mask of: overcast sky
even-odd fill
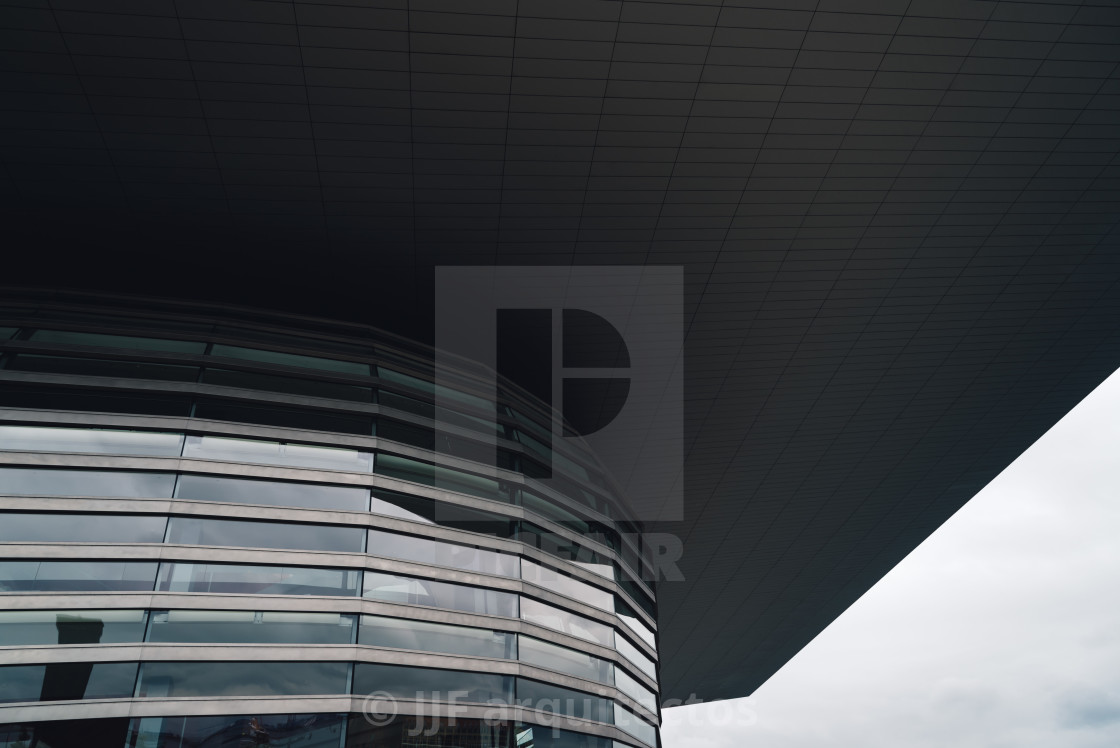
[[[1120,374],[1112,376],[748,699],[665,710],[664,748],[734,747],[783,748],[833,747],[904,748],[1117,748],[1120,744]]]

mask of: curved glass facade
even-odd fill
[[[461,388],[437,392],[458,407],[435,439],[431,351],[368,328],[229,310],[153,308],[139,318],[111,300],[79,304],[55,299],[0,308],[0,408],[0,746],[27,739],[63,746],[72,734],[95,746],[259,745],[357,746],[454,745],[506,747],[658,748],[656,601],[638,527],[590,455],[564,444],[546,447],[549,414],[519,389],[504,383],[489,393],[464,370]]]

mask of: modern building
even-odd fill
[[[393,746],[397,745],[658,747],[656,603],[634,525],[591,455],[550,444],[551,414],[511,385],[496,399],[465,370],[457,390],[445,393],[458,405],[446,433],[433,431],[435,393],[430,353],[381,332],[274,315],[146,304],[142,314],[110,299],[92,306],[48,297],[10,304],[4,309],[0,393],[0,592],[0,744],[131,746],[236,745]],[[497,441],[500,469],[479,458],[486,432]],[[563,494],[539,481],[547,466]]]
[[[405,495],[432,503],[426,522],[357,507],[285,507],[179,496],[4,497],[5,513],[131,513],[138,527],[167,518],[161,543],[108,544],[103,561],[152,572],[151,589],[78,599],[75,592],[4,592],[3,601],[30,611],[135,610],[135,621],[61,621],[73,642],[3,648],[1,667],[41,667],[38,695],[73,694],[56,684],[109,682],[60,668],[81,650],[117,653],[118,672],[156,662],[250,661],[260,647],[152,641],[176,610],[240,610],[276,639],[326,630],[266,618],[266,612],[352,616],[353,644],[275,643],[285,662],[326,663],[355,682],[281,709],[282,697],[127,696],[77,701],[0,706],[0,725],[21,725],[8,740],[78,746],[98,735],[212,732],[215,741],[283,744],[287,732],[373,728],[340,715],[359,713],[358,671],[391,664],[392,648],[361,643],[363,616],[441,624],[467,627],[560,647],[610,665],[612,683],[509,657],[484,656],[486,677],[513,679],[503,698],[539,682],[602,698],[563,727],[566,740],[643,741],[598,709],[610,701],[644,721],[656,716],[624,689],[627,677],[666,703],[747,696],[1120,364],[1120,257],[1117,252],[1120,14],[1107,4],[999,0],[687,0],[490,0],[467,4],[445,0],[10,1],[0,6],[0,191],[5,209],[0,325],[10,326],[0,376],[4,427],[20,427],[10,469],[151,472],[179,486],[188,474],[277,481]],[[486,431],[510,461],[480,472],[478,455],[426,436],[431,389],[388,372],[428,381],[436,267],[475,266],[672,266],[684,269],[684,517],[652,528],[681,538],[680,581],[647,581],[616,517],[581,499],[611,499],[595,481],[595,454],[565,456],[588,474],[552,494],[534,485],[533,403],[511,384],[494,405],[529,416],[528,422],[463,401],[461,413],[514,430]],[[656,679],[615,648],[522,618],[365,598],[360,592],[374,573],[489,589],[551,606],[607,627],[632,656],[656,657]],[[183,564],[270,567],[290,555],[317,555],[347,595],[278,595],[276,606],[220,604],[237,594],[160,589]],[[324,525],[333,533],[365,528],[361,549],[200,550],[221,521]],[[474,548],[517,563],[516,576],[373,554],[375,530]],[[524,741],[545,716],[510,705],[501,729],[443,741]],[[91,427],[168,434],[160,455],[125,454],[142,446],[79,438]],[[295,464],[301,445],[373,455],[369,470]],[[449,507],[502,514],[517,526],[438,524]],[[201,438],[255,440],[260,454],[195,455]],[[384,471],[395,457],[433,463],[430,486]],[[118,348],[34,336],[39,329],[117,337]],[[426,651],[423,668],[463,672],[468,655]],[[55,452],[29,428],[72,429],[68,451]],[[190,704],[216,723],[143,722],[182,717]],[[185,348],[139,350],[145,339],[190,342]],[[114,734],[65,720],[114,719]],[[569,574],[537,584],[532,564]],[[365,369],[307,367],[311,359],[346,362]],[[246,349],[308,357],[247,359]],[[236,631],[221,621],[177,631]],[[529,542],[530,525],[563,538]],[[592,596],[563,594],[560,584],[584,584]],[[445,459],[476,479],[434,470]],[[592,605],[605,592],[629,608]],[[303,659],[317,645],[337,659]],[[463,362],[466,393],[479,371]],[[455,425],[468,443],[477,420]]]

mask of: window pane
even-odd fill
[[[573,717],[608,723],[612,721],[611,700],[589,693],[565,688],[555,685],[524,678],[517,678],[517,702],[520,706]]]
[[[363,528],[276,522],[207,519],[190,517],[172,517],[168,534],[168,543],[193,545],[333,551],[362,553]]]
[[[277,748],[338,748],[346,719],[346,714],[260,714],[251,716],[210,716],[133,718],[130,722],[127,739],[117,743],[114,748],[124,745],[146,748],[247,748],[251,746],[270,746]]]
[[[613,646],[614,638],[613,629],[607,625],[527,597],[522,597],[520,601],[521,617],[528,622],[558,631],[608,647]]]
[[[517,596],[513,593],[445,582],[365,571],[362,596],[387,602],[427,606],[476,613],[502,616],[513,618],[517,617]]]
[[[364,376],[370,376],[370,368],[368,364],[288,353],[219,344],[215,344],[211,350],[211,356],[231,358],[303,368],[315,369]]]
[[[18,354],[9,361],[7,368],[17,371],[122,378],[151,379],[161,381],[196,382],[199,374],[199,367],[143,362],[137,362],[83,358]]]
[[[204,354],[206,344],[202,342],[164,339],[96,333],[44,330],[35,330],[28,339],[43,343],[127,349],[192,354]]]
[[[285,662],[146,662],[142,664],[138,693],[140,697],[248,696],[346,694],[347,690],[347,678],[350,662],[319,662],[289,661]]]
[[[632,677],[621,668],[615,668],[615,686],[623,693],[652,712],[656,714],[657,710],[656,696],[636,679]]]
[[[167,473],[65,469],[11,468],[0,468],[0,492],[11,495],[83,496],[138,498],[171,498],[175,474]]]
[[[624,731],[647,745],[657,746],[657,731],[655,727],[637,716],[617,703],[614,703],[614,723]]]
[[[496,551],[378,530],[369,530],[367,552],[373,555],[510,577],[518,576],[518,557],[500,553]]]
[[[129,721],[127,717],[117,718],[73,719],[8,723],[0,725],[0,748],[61,748],[65,746],[80,746],[84,748],[120,748],[126,744]]]
[[[62,611],[49,610],[45,611],[0,611],[0,646],[17,646],[83,643],[119,643],[138,642],[143,641],[146,611],[140,610],[80,610]]]
[[[611,560],[563,536],[528,522],[521,522],[517,539],[559,558],[569,561],[589,571],[610,580],[614,580],[614,567]]]
[[[358,643],[372,646],[477,656],[501,659],[514,659],[515,635],[511,633],[475,628],[377,616],[362,615]]]
[[[656,619],[656,608],[647,591],[639,585],[624,567],[615,566],[615,579],[620,589],[628,595],[630,599],[651,617]]]
[[[491,411],[495,409],[494,403],[476,396],[440,385],[436,385],[432,382],[379,366],[377,370],[377,375],[386,382],[407,386],[432,395],[438,394],[442,397],[481,409]]]
[[[507,516],[423,497],[374,488],[370,511],[374,513],[474,532],[505,538],[513,537],[516,521]]]
[[[338,383],[274,375],[213,368],[207,367],[202,376],[202,382],[209,384],[249,389],[345,400],[368,403],[372,401],[372,388]]]
[[[134,663],[57,663],[45,665],[15,666],[0,667],[0,702],[73,700],[128,697],[132,696],[138,664]]]
[[[434,404],[414,398],[382,390],[377,391],[377,401],[379,405],[400,410],[422,416],[429,419],[434,418],[435,410]]]
[[[518,645],[518,658],[524,662],[577,677],[609,684],[612,683],[612,665],[609,661],[572,649],[520,634]]]
[[[315,446],[283,442],[262,441],[211,436],[198,436],[188,435],[182,456],[194,458],[341,470],[359,472],[371,472],[374,454],[351,449]]]
[[[183,438],[181,434],[153,432],[95,429],[77,429],[45,427],[0,425],[0,449],[34,452],[61,452],[156,456],[180,456]]]
[[[620,743],[616,743],[612,746],[611,741],[605,738],[566,730],[560,730],[555,727],[545,727],[518,723],[515,727],[516,746],[530,748],[631,748]]]
[[[540,496],[528,490],[521,489],[521,502],[524,508],[553,521],[566,528],[574,530],[582,534],[587,532],[591,527],[592,523],[570,510],[551,500]]]
[[[59,513],[1,513],[0,518],[0,542],[32,543],[43,542],[163,543],[167,518],[161,515],[76,514]]]
[[[10,338],[18,329],[13,327],[0,327],[0,340],[6,340]]]
[[[357,594],[360,572],[355,570],[253,565],[173,563],[160,564],[157,591],[287,595],[353,596]]]
[[[616,596],[615,603],[615,612],[618,617],[627,627],[632,632],[652,648],[656,649],[656,641],[654,633],[620,597]]]
[[[356,663],[354,673],[354,695],[367,695],[379,691],[387,693],[395,698],[404,699],[511,704],[513,692],[513,677],[484,673],[364,663]]]
[[[370,723],[369,715],[351,714],[347,729],[346,748],[514,748],[515,744],[512,740],[513,726],[510,721],[469,719],[458,716],[400,715],[390,719],[388,725],[378,721],[376,725]],[[578,746],[578,748],[612,748],[608,745]],[[518,748],[534,748],[530,745],[517,744]],[[536,748],[543,748],[544,744],[538,743]]]
[[[27,591],[151,591],[155,580],[157,563],[100,561],[0,561],[0,591],[22,592]]]
[[[521,559],[521,574],[522,578],[537,585],[601,609],[614,612],[614,596],[609,592],[566,575],[556,570],[535,563],[526,559]]]
[[[618,652],[641,671],[652,679],[656,680],[656,666],[653,660],[646,656],[623,636],[617,636],[615,639],[615,647]]]
[[[369,504],[369,488],[355,486],[335,486],[296,482],[247,479],[190,474],[182,474],[179,479],[175,494],[176,498],[192,500],[226,502],[355,511],[367,511]]]
[[[400,456],[379,452],[376,457],[375,472],[402,480],[438,487],[445,490],[454,491],[489,499],[509,501],[508,494],[496,480]]]
[[[351,644],[357,616],[334,613],[318,613],[254,611],[171,610],[167,611],[153,611],[148,641],[157,642],[210,643],[347,644]]]
[[[82,411],[187,417],[190,413],[191,401],[190,397],[161,395],[121,394],[93,389],[83,390],[67,387],[43,387],[25,386],[13,383],[6,383],[0,389],[0,406],[46,410]]]
[[[226,401],[199,399],[195,409],[195,418],[249,423],[297,429],[304,429],[364,435],[371,435],[373,428],[372,416],[361,416],[299,408],[288,408],[275,406],[248,404]]]
[[[590,477],[586,469],[543,443],[521,431],[515,429],[514,434],[515,438],[529,450],[542,458],[546,464],[550,464],[556,469],[561,469],[570,475],[576,476],[588,482]]]

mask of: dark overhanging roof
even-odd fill
[[[685,539],[684,583],[660,585],[664,696],[726,698],[751,692],[1120,363],[1117,244],[1120,10],[1093,5],[917,0],[701,3],[501,1],[465,5],[443,0],[336,3],[237,2],[85,3],[55,0],[46,6],[3,6],[2,195],[10,209],[4,265],[8,279],[238,302],[359,320],[421,338],[430,336],[432,267],[438,264],[680,264],[686,272],[686,521],[668,529]]]

